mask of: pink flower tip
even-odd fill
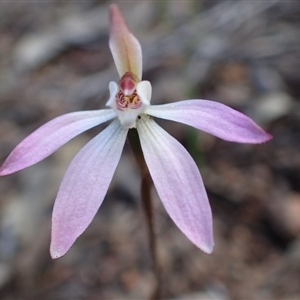
[[[69,250],[69,247],[66,251],[62,246],[61,248],[59,244],[55,246],[55,245],[52,244],[54,243],[51,243],[50,248],[50,255],[52,259],[56,259],[60,258],[66,254]]]
[[[0,176],[4,176],[9,174],[6,169],[2,166],[1,168],[0,166]]]
[[[263,143],[267,142],[273,139],[273,136],[270,134],[266,132],[265,133],[265,137],[263,141],[261,142]]]
[[[207,254],[211,254],[213,251],[214,247],[214,243],[212,241],[212,243],[207,245],[203,245],[201,248],[202,251]]]

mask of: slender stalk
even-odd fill
[[[152,201],[151,196],[151,188],[153,183],[147,166],[145,161],[141,147],[139,138],[136,129],[130,129],[129,131],[128,138],[138,164],[141,171],[142,180],[141,181],[141,189],[142,203],[144,214],[146,218],[146,222],[148,233],[149,244],[153,267],[154,272],[156,279],[156,287],[151,296],[150,300],[160,300],[160,289],[161,279],[159,266],[157,256],[157,247],[156,243],[154,226],[153,209]]]

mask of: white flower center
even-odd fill
[[[129,95],[125,96],[123,91],[121,90],[120,89],[116,96],[116,105],[117,109],[123,111],[129,108],[134,109],[135,109],[139,108],[142,104],[142,103],[135,89],[131,95]]]
[[[114,109],[117,114],[121,124],[125,129],[136,127],[136,121],[138,116],[144,113],[146,109],[150,104],[151,94],[152,90],[150,82],[146,81],[138,81],[134,75],[128,72],[120,79],[119,85],[114,82],[110,82],[109,86],[110,94],[110,98],[106,105]]]

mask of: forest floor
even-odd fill
[[[157,121],[187,148],[199,166],[213,211],[215,248],[211,255],[204,254],[183,235],[167,215],[154,188],[153,193],[155,222],[163,299],[201,300],[300,299],[300,38],[300,7],[298,1],[275,1],[158,1],[124,2],[120,4],[131,29],[141,42],[144,56],[144,78],[151,81],[153,88],[153,104],[165,103],[187,99],[207,99],[221,102],[247,114],[274,137],[272,141],[261,145],[247,145],[226,142],[183,125]],[[101,126],[77,137],[44,161],[18,173],[0,178],[0,300],[47,300],[148,299],[155,287],[145,222],[140,199],[140,176],[129,145],[125,146],[121,160],[105,200],[92,223],[65,257],[52,261],[49,252],[52,207],[61,180],[71,160],[83,145],[105,126]],[[103,108],[108,98],[108,82],[118,78],[108,46],[108,1],[87,0],[83,2],[71,1],[48,1],[0,2],[0,163],[4,161],[12,149],[26,136],[45,122],[59,115],[73,111]]]

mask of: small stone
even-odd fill
[[[276,231],[284,237],[289,238],[294,238],[300,236],[300,193],[291,193],[285,198],[278,199],[271,204],[268,208],[270,215],[270,219]]]
[[[255,106],[253,110],[253,119],[260,124],[267,124],[275,120],[288,114],[291,110],[293,106],[293,101],[291,97],[287,94],[279,91],[277,92],[270,93],[260,98],[258,103]]]

